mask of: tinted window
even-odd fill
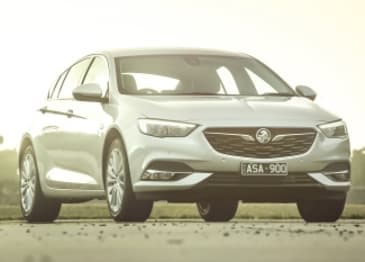
[[[104,58],[100,57],[96,57],[93,61],[91,66],[85,78],[84,83],[96,83],[99,85],[102,90],[103,96],[106,92],[108,87],[109,77],[108,69],[108,65]]]
[[[88,59],[83,60],[72,67],[67,75],[62,87],[58,95],[59,100],[60,99],[73,99],[73,97],[72,93],[73,89],[80,85],[82,81],[86,71],[90,63],[91,59],[92,58],[88,58]]]
[[[278,91],[273,88],[272,87],[267,81],[255,73],[251,70],[247,68],[245,69],[251,80],[253,84],[256,89],[258,94],[273,93],[278,93]]]
[[[150,56],[122,57],[116,59],[117,65],[117,73],[120,92],[129,94],[154,95],[230,95],[247,96],[270,95],[295,95],[295,92],[273,72],[261,63],[254,59],[242,57],[233,57],[194,55],[164,55],[156,56],[152,55]]]

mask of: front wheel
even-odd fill
[[[48,198],[44,195],[41,189],[37,167],[33,150],[32,146],[27,146],[23,151],[20,157],[20,163],[19,167],[20,175],[20,205],[22,214],[25,219],[29,222],[51,222],[55,220],[58,216],[61,208],[61,203],[56,200]]]
[[[238,201],[234,200],[229,200],[225,201],[205,201],[197,202],[197,205],[198,211],[200,215],[205,221],[210,222],[225,222],[231,220],[235,215],[238,205]]]
[[[153,201],[144,201],[136,200],[132,189],[127,158],[123,145],[120,139],[116,138],[110,143],[106,159],[105,158],[104,168],[105,188],[107,201],[110,214],[116,222],[126,221],[144,222],[150,215],[153,205]]]
[[[340,217],[343,211],[346,200],[346,196],[341,199],[332,200],[306,200],[298,201],[297,204],[298,210],[302,218],[307,222],[333,222],[337,221]]]

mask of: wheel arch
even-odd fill
[[[25,134],[24,134],[19,145],[18,144],[17,153],[17,173],[19,178],[20,176],[20,172],[21,158],[22,154],[27,147],[30,146],[32,147],[32,150],[34,157],[36,167],[39,181],[41,190],[44,194],[44,188],[46,187],[44,179],[40,172],[38,159],[37,150],[35,146],[34,142],[30,134],[29,133]]]
[[[117,138],[120,139],[124,148],[122,149],[125,150],[125,154],[127,152],[126,147],[123,136],[122,136],[121,132],[118,128],[114,127],[111,127],[107,132],[104,141],[102,153],[102,170],[103,186],[105,186],[105,161],[107,157],[108,149],[108,148],[113,140],[113,139]],[[128,162],[128,155],[126,155]]]
[[[24,134],[22,138],[17,150],[17,160],[18,168],[20,167],[21,155],[27,146],[32,146],[33,150],[33,153],[36,154],[34,151],[35,150],[33,144],[33,142],[30,135],[28,134]]]

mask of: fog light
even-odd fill
[[[176,173],[177,172],[165,171],[157,170],[153,170],[149,169],[144,172],[141,177],[141,180],[147,180],[164,181],[171,180],[175,177]]]

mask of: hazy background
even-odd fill
[[[318,92],[317,102],[327,109],[341,116],[348,124],[353,148],[365,147],[364,118],[365,109],[364,100],[365,23],[365,1],[347,0],[318,0],[314,1],[272,0],[239,1],[227,0],[221,1],[187,0],[121,1],[105,0],[101,1],[85,0],[61,1],[39,0],[27,1],[13,0],[1,2],[0,7],[0,134],[4,135],[7,142],[6,147],[12,147],[24,126],[26,126],[31,112],[38,107],[46,95],[48,89],[61,71],[76,59],[97,49],[143,46],[179,46],[204,47],[246,52],[260,59],[271,67],[292,85],[303,84],[309,85]]]

